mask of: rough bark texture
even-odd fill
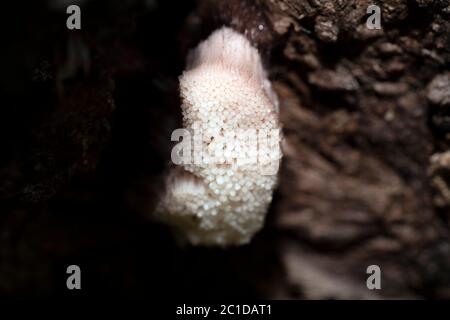
[[[307,298],[450,298],[450,164],[449,141],[450,73],[450,1],[404,0],[369,1],[273,0],[232,0],[187,2],[155,1],[82,1],[83,29],[77,33],[65,30],[65,2],[55,0],[20,11],[15,27],[1,28],[7,43],[2,64],[1,86],[5,93],[0,112],[0,293],[17,297],[55,296],[65,292],[65,268],[72,263],[82,266],[84,289],[91,295],[108,293],[141,296]],[[148,219],[157,201],[166,162],[170,155],[170,134],[178,125],[177,76],[182,72],[187,50],[223,23],[243,33],[260,49],[279,97],[284,135],[284,156],[279,183],[265,228],[249,246],[231,249],[177,248],[168,230]],[[368,291],[366,268],[374,263],[382,269],[382,290]],[[366,8],[373,3],[382,8],[382,30],[368,30]]]

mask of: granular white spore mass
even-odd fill
[[[223,28],[216,31],[206,40],[201,43],[190,55],[187,69],[180,78],[180,92],[182,100],[183,126],[194,136],[198,131],[202,133],[199,143],[201,148],[192,147],[192,161],[175,167],[167,177],[165,193],[155,212],[156,219],[174,227],[178,235],[195,245],[221,246],[238,245],[248,243],[256,232],[261,229],[276,183],[279,164],[281,156],[277,101],[260,59],[259,53],[244,36],[228,28]],[[202,159],[201,163],[191,162],[196,159]]]

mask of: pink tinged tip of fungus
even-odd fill
[[[238,159],[244,152],[240,149],[236,158],[228,154],[236,151],[236,145],[245,146],[249,144],[258,145],[255,138],[249,140],[248,135],[235,134],[240,130],[279,130],[278,113],[278,102],[261,62],[259,53],[244,36],[228,28],[224,27],[214,32],[189,54],[187,68],[180,78],[180,93],[182,101],[183,125],[185,129],[206,132],[215,132],[218,138],[202,140],[202,150],[226,150],[217,154],[232,163],[211,161],[200,164],[186,164],[173,168],[166,181],[166,190],[154,214],[156,219],[173,227],[178,236],[195,245],[219,246],[223,247],[248,243],[256,232],[262,228],[265,216],[276,184],[278,168],[281,156],[280,141],[281,136],[277,135],[269,150],[272,156],[262,164],[242,165]],[[269,165],[277,169],[269,173],[265,170]],[[256,147],[251,153],[254,159],[254,153],[258,151]]]

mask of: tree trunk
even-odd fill
[[[310,299],[385,298],[450,298],[450,152],[450,111],[450,1],[414,0],[357,1],[285,0],[156,1],[117,0],[104,3],[96,0],[81,1],[82,30],[67,31],[64,1],[50,0],[43,5],[33,4],[26,8],[13,8],[15,22],[1,27],[6,43],[0,84],[5,94],[0,112],[0,252],[0,293],[17,297],[58,296],[65,291],[66,266],[80,264],[85,291],[92,295],[109,293],[140,296],[296,298]],[[280,102],[280,117],[284,133],[282,166],[277,190],[264,228],[248,246],[226,249],[177,247],[168,229],[153,222],[149,218],[157,202],[171,149],[170,133],[179,126],[180,115],[177,84],[189,50],[220,25],[227,25],[245,34],[260,51]],[[381,271],[381,290],[367,289],[368,266],[377,264]],[[370,30],[366,25],[369,5],[381,7],[381,29]]]

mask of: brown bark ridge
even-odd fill
[[[292,27],[280,31],[287,41],[280,48],[280,58],[272,68],[274,82],[281,98],[281,116],[286,135],[284,164],[279,186],[279,199],[274,205],[274,226],[284,234],[280,243],[280,259],[286,273],[286,283],[298,289],[302,298],[416,297],[449,297],[450,281],[449,275],[450,261],[447,176],[448,162],[444,160],[449,143],[445,121],[449,95],[450,29],[449,17],[450,1],[393,1],[294,1],[268,2],[280,9],[280,17],[272,16],[273,25],[282,24],[284,18]],[[382,269],[382,290],[369,292],[365,286],[365,268],[373,263]],[[367,31],[365,8],[371,4],[378,4],[382,9],[382,30]]]

